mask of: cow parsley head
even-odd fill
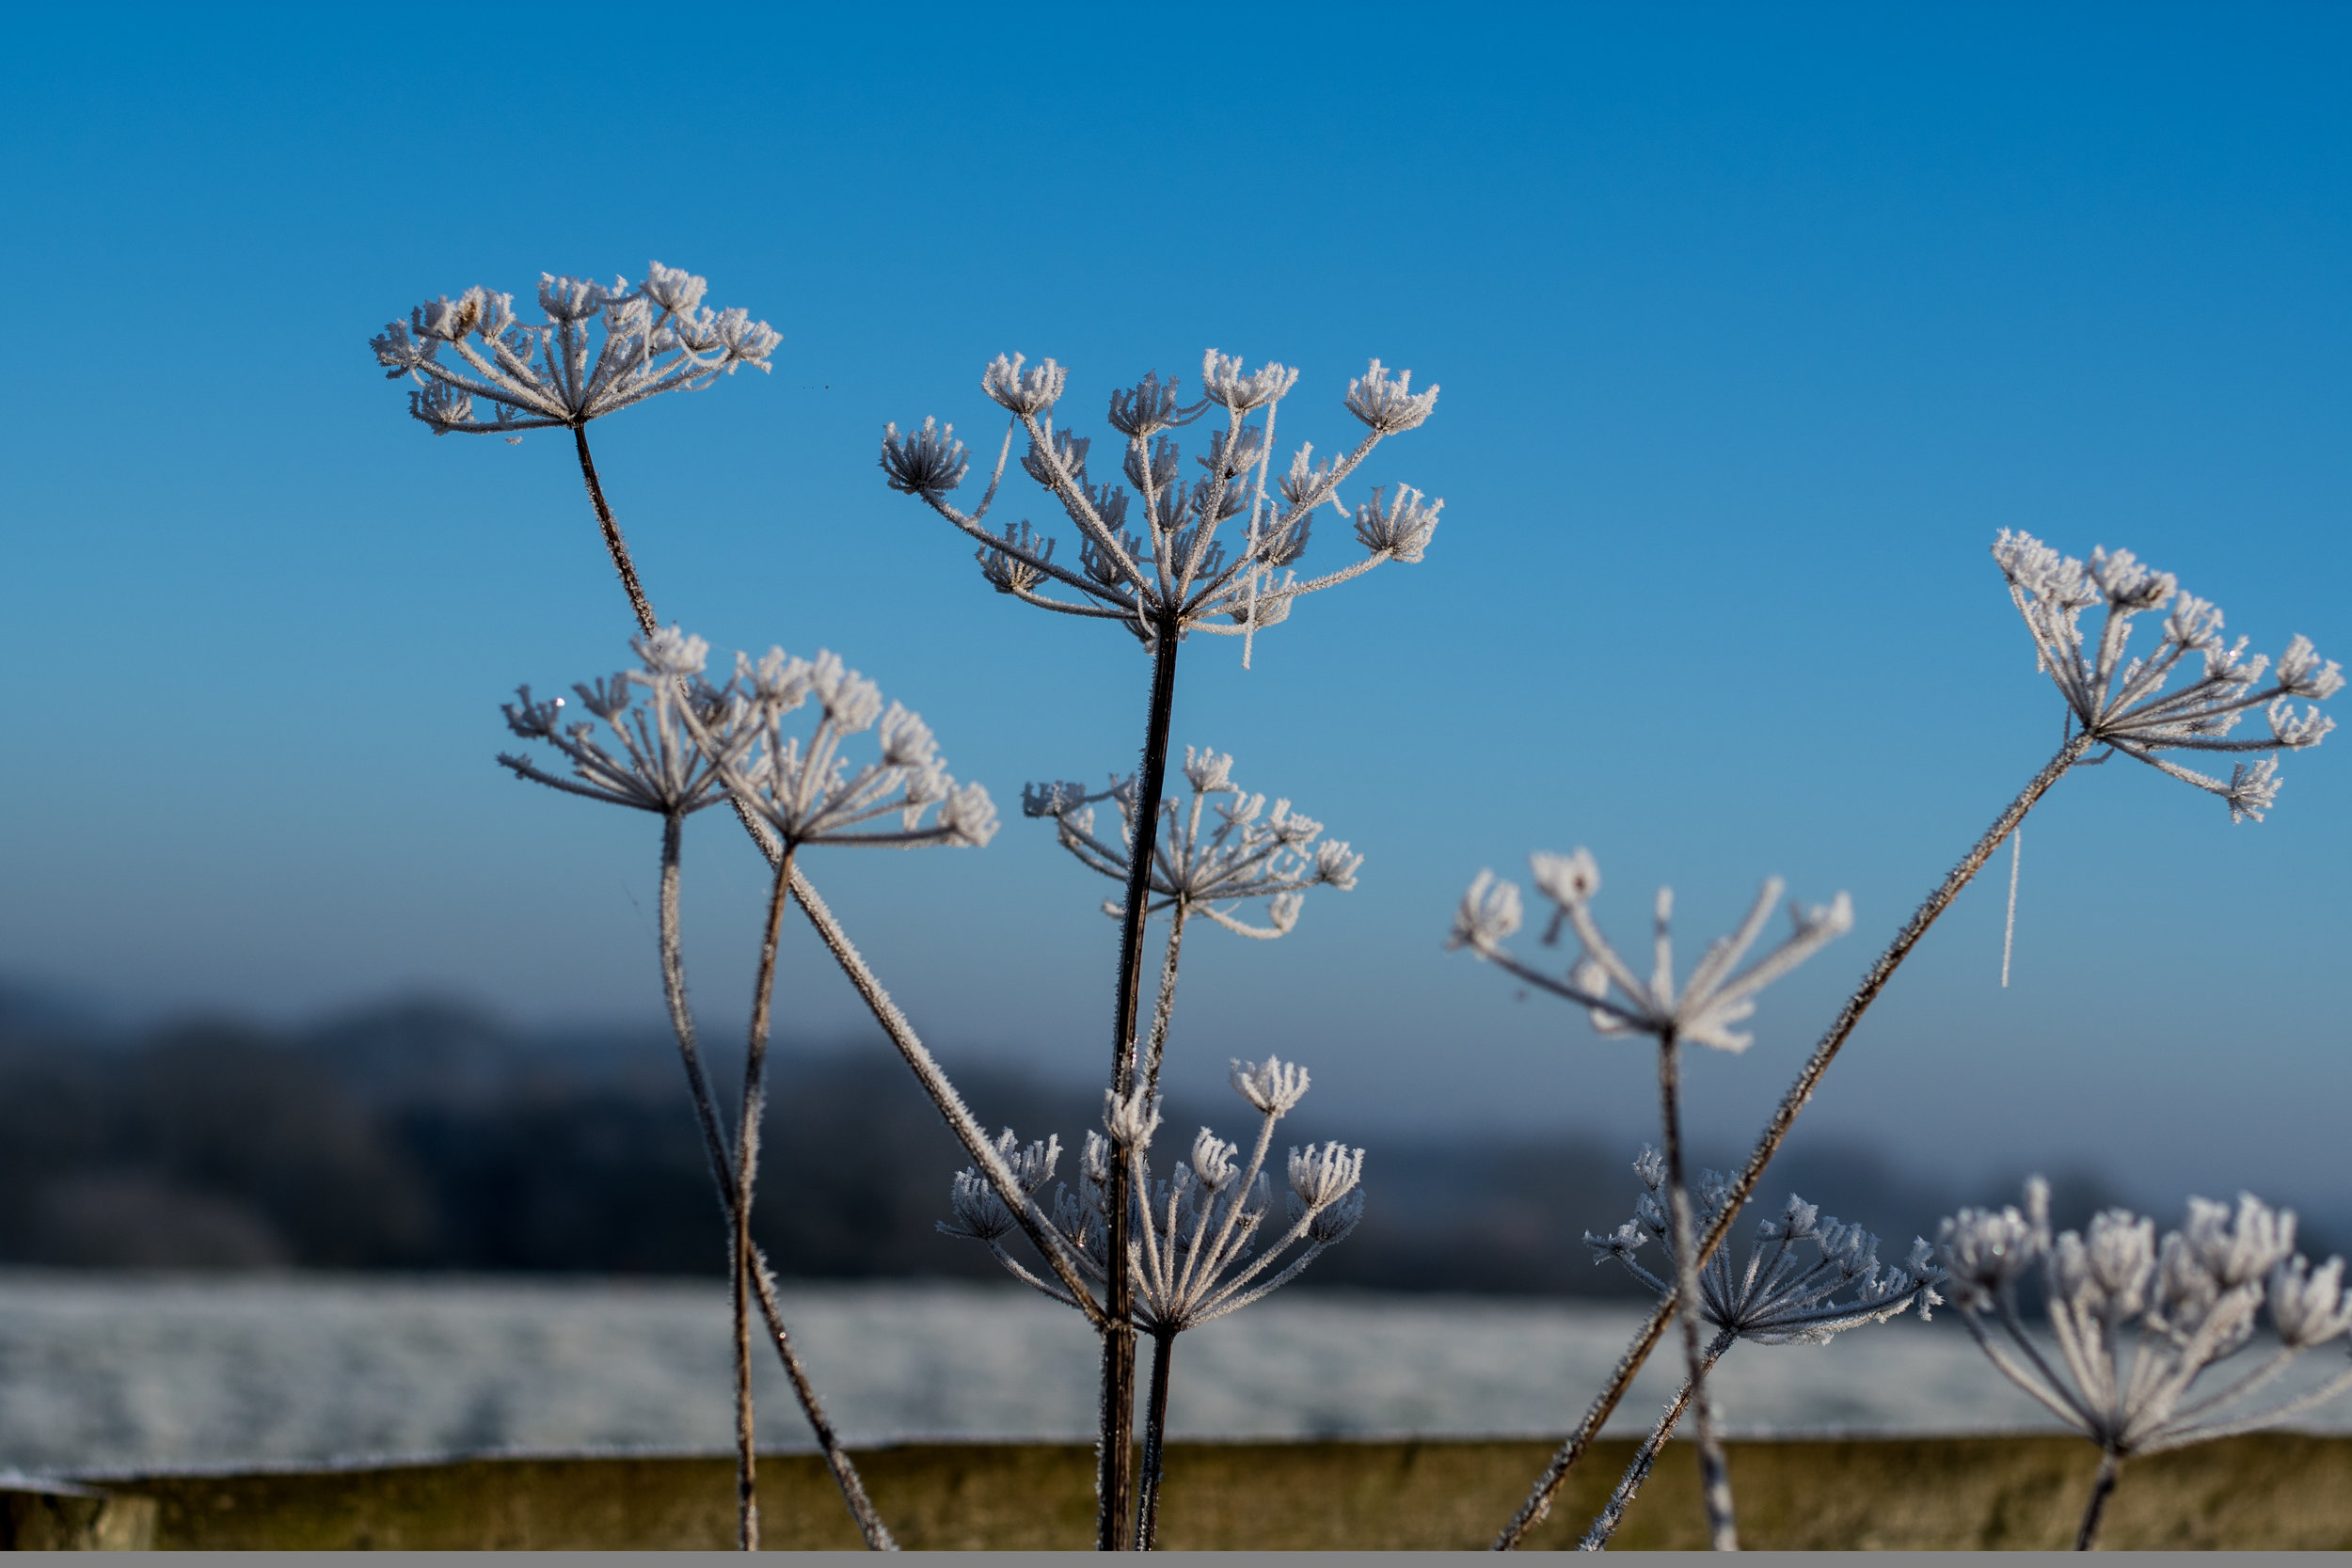
[[[2294,1252],[2295,1216],[2241,1194],[2236,1207],[2192,1197],[2184,1226],[2157,1240],[2153,1222],[2118,1208],[2097,1215],[2084,1232],[2049,1233],[2046,1182],[2029,1181],[2026,1210],[1963,1210],[1942,1224],[1939,1252],[1965,1322],[1994,1366],[2063,1421],[2117,1457],[2152,1452],[2282,1422],[2352,1386],[2352,1370],[2301,1395],[2263,1404],[2255,1399],[2301,1353],[2352,1333],[2352,1299],[2344,1291],[2341,1259],[2315,1269]],[[2039,1266],[2060,1364],[2054,1367],[2022,1327],[2017,1282]],[[2200,1381],[2248,1345],[2266,1306],[2277,1349],[2200,1388]],[[1985,1319],[1998,1323],[2006,1341],[1988,1335]],[[2128,1327],[2136,1346],[2127,1357],[2121,1340]]]
[[[879,459],[889,487],[918,499],[979,544],[977,560],[993,588],[1044,610],[1124,623],[1149,642],[1164,628],[1248,637],[1285,619],[1296,600],[1390,561],[1421,561],[1444,506],[1407,486],[1375,489],[1351,511],[1340,491],[1380,440],[1422,424],[1434,408],[1438,388],[1412,391],[1410,372],[1395,375],[1376,361],[1349,386],[1343,406],[1365,428],[1351,451],[1318,463],[1304,443],[1274,478],[1274,428],[1279,405],[1297,382],[1297,372],[1274,363],[1248,372],[1241,361],[1211,350],[1203,358],[1200,399],[1184,403],[1177,380],[1153,373],[1111,394],[1106,417],[1120,441],[1117,475],[1098,481],[1089,470],[1092,440],[1054,423],[1068,372],[1051,359],[1032,368],[1023,356],[998,357],[982,374],[981,390],[1009,415],[1007,434],[985,494],[968,515],[948,499],[969,475],[970,457],[952,427],[927,417],[919,431],[886,425]],[[1052,499],[1078,535],[1078,561],[1055,560],[1056,541],[1023,520],[993,533],[985,523],[1017,436],[1026,438],[1020,467]],[[1367,555],[1340,570],[1302,579],[1295,568],[1308,547],[1311,521],[1327,505],[1351,524]],[[1214,428],[1188,470],[1175,432],[1206,417]]]
[[[1232,755],[1187,747],[1184,770],[1191,797],[1165,799],[1152,863],[1148,914],[1172,913],[1180,921],[1197,913],[1239,935],[1268,941],[1294,928],[1306,891],[1322,885],[1350,892],[1362,861],[1343,840],[1319,840],[1324,825],[1293,810],[1288,799],[1277,799],[1269,811],[1264,796],[1246,793],[1231,780]],[[1131,873],[1137,782],[1132,775],[1092,794],[1074,783],[1031,784],[1024,791],[1024,815],[1055,819],[1060,843],[1087,866],[1124,886]],[[1116,840],[1097,835],[1095,803],[1112,801],[1120,823]],[[1267,925],[1252,926],[1235,913],[1243,900],[1267,899]],[[1114,899],[1103,907],[1114,918],[1123,913],[1123,905]]]
[[[1861,1228],[1820,1214],[1818,1207],[1792,1196],[1779,1219],[1763,1220],[1744,1268],[1734,1274],[1728,1247],[1719,1248],[1699,1272],[1701,1316],[1720,1331],[1760,1344],[1823,1342],[1841,1331],[1894,1318],[1918,1301],[1923,1318],[1943,1300],[1934,1288],[1942,1276],[1924,1238],[1917,1239],[1903,1264],[1880,1264],[1876,1238]],[[1674,1293],[1673,1227],[1666,1200],[1666,1161],[1657,1148],[1645,1147],[1632,1167],[1647,1190],[1636,1202],[1634,1216],[1607,1236],[1583,1235],[1597,1262],[1614,1259],[1661,1298]],[[1731,1199],[1731,1183],[1719,1172],[1702,1170],[1696,1189],[1696,1231],[1711,1228]],[[1639,1249],[1654,1239],[1661,1248],[1663,1267],[1654,1273],[1639,1260]]]
[[[752,742],[754,705],[736,678],[719,687],[703,678],[708,644],[674,627],[633,640],[642,668],[573,687],[583,711],[606,724],[618,750],[598,742],[593,722],[563,723],[564,698],[534,702],[527,685],[502,711],[514,735],[548,745],[572,765],[569,779],[546,772],[525,757],[502,752],[497,760],[519,777],[591,799],[680,817],[728,798],[722,766]]]
[[[2150,570],[2128,552],[2094,549],[2088,562],[2062,556],[2028,534],[2003,530],[1992,550],[2037,648],[2038,666],[2051,676],[2080,729],[2092,739],[2224,799],[2234,820],[2262,819],[2279,791],[2277,752],[2317,745],[2334,724],[2313,705],[2298,709],[2292,699],[2326,700],[2344,684],[2337,663],[2321,659],[2308,638],[2294,637],[2273,669],[2266,656],[2247,654],[2248,641],[2225,641],[2221,610],[2211,603],[2178,592],[2174,576]],[[2159,754],[2169,750],[2272,754],[2234,766],[2228,782],[2182,766]],[[2135,617],[2166,610],[2155,647],[2144,657],[2125,657]],[[2265,738],[2230,738],[2241,719],[2260,706],[2271,731]],[[2085,610],[2100,611],[2095,636],[2081,624]]]
[[[746,364],[765,372],[780,335],[739,308],[715,312],[702,305],[706,279],[654,261],[640,286],[617,277],[610,288],[590,280],[542,274],[537,297],[545,320],[532,325],[517,321],[512,296],[477,287],[416,307],[407,324],[392,322],[370,344],[389,378],[409,377],[420,385],[410,397],[411,414],[436,433],[508,433],[556,426],[575,427],[668,391],[700,389]],[[477,417],[476,399],[491,404],[490,418]]]
[[[1573,930],[1582,949],[1564,979],[1524,964],[1502,945],[1522,923],[1519,889],[1482,870],[1457,910],[1449,946],[1465,946],[1522,980],[1587,1008],[1595,1029],[1604,1035],[1638,1034],[1686,1040],[1734,1053],[1745,1050],[1754,1037],[1732,1028],[1755,1013],[1754,996],[1852,926],[1851,903],[1842,891],[1827,907],[1789,906],[1791,932],[1781,943],[1742,970],[1738,967],[1761,932],[1784,887],[1778,879],[1768,879],[1740,927],[1711,944],[1686,978],[1677,983],[1670,933],[1672,892],[1661,888],[1654,906],[1654,964],[1646,981],[1636,974],[1602,936],[1588,908],[1601,879],[1590,852],[1581,847],[1567,855],[1538,853],[1530,858],[1535,885],[1555,906],[1544,942],[1555,943],[1564,926]]]

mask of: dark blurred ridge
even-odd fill
[[[722,1231],[673,1045],[642,1031],[525,1033],[469,1007],[429,999],[385,1006],[288,1032],[224,1019],[116,1031],[90,1011],[0,988],[0,1262],[169,1268],[310,1267],[675,1275],[721,1273]],[[936,1234],[950,1177],[965,1157],[880,1037],[822,1049],[787,1040],[777,1049],[756,1232],[780,1272],[806,1277],[1000,1276],[980,1248]],[[1556,1138],[1376,1137],[1367,1162],[1368,1214],[1357,1234],[1319,1260],[1303,1284],[1502,1292],[1625,1293],[1629,1280],[1592,1262],[1581,1233],[1613,1228],[1631,1212],[1636,1131],[1618,1148],[1567,1133]],[[1959,1203],[2008,1200],[2015,1186],[1956,1192],[1867,1148],[1806,1145],[1800,1134],[1777,1164],[1766,1195],[1775,1208],[1790,1190],[1878,1231],[1891,1259]],[[1074,1144],[1099,1116],[1100,1090],[951,1060],[950,1067],[982,1121]],[[2090,1176],[2059,1180],[2060,1219],[2075,1225],[2115,1196]],[[1231,1102],[1168,1108],[1174,1138],[1206,1122],[1234,1136],[1244,1120]],[[1283,1128],[1290,1143],[1343,1133],[1304,1115]],[[719,1049],[710,1065],[723,1085],[735,1064]]]

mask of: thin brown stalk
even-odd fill
[[[1166,950],[1160,987],[1144,1054],[1144,1080],[1148,1091],[1155,1093],[1167,1034],[1171,1017],[1178,976],[1181,949],[1186,920],[1186,909],[1181,898],[1169,913],[1171,928]]]
[[[755,1272],[750,1227],[759,1149],[760,1122],[764,1109],[764,1068],[771,1025],[771,999],[782,918],[790,895],[795,847],[787,844],[777,866],[764,931],[748,1039],[736,1149],[731,1262],[737,1387],[739,1548],[748,1551],[759,1548],[759,1526],[755,1489],[755,1420],[751,1377],[750,1307]]]
[[[1739,1549],[1727,1465],[1715,1426],[1705,1378],[1708,1361],[1700,1342],[1699,1313],[1694,1309],[1680,1313],[1705,1504],[1712,1548],[1721,1552]],[[1695,1227],[1684,1174],[1679,1110],[1678,1039],[1670,1028],[1659,1037],[1659,1072],[1661,1116],[1677,1269],[1677,1295],[1687,1304],[1699,1301]]]
[[[678,817],[665,817],[660,901],[660,952],[666,999],[709,1166],[731,1239],[737,1234],[735,1181],[714,1096],[699,1050],[687,995],[678,910],[678,891],[682,824]],[[771,1271],[755,1244],[752,1247],[753,1282],[766,1328],[861,1536],[871,1550],[896,1550],[898,1546],[866,1493],[860,1475],[828,1417],[783,1322]]]
[[[606,544],[642,631],[650,637],[658,628],[658,623],[636,572],[625,542],[606,499],[590,452],[584,423],[573,425],[578,461]]]
[[[1795,1083],[1784,1096],[1734,1185],[1730,1201],[1700,1239],[1694,1264],[1702,1267],[1728,1232],[1734,1216],[1752,1196],[1769,1164],[1840,1049],[1904,959],[2018,823],[2090,746],[2090,737],[2078,735],[2066,742],[1914,913],[1865,975],[1814,1051]],[[1561,1446],[1521,1506],[1492,1544],[1494,1550],[1517,1549],[1533,1528],[1546,1517],[1574,1465],[1582,1458],[1660,1338],[1682,1297],[1679,1289],[1661,1301],[1619,1361],[1610,1380],[1577,1428]]]
[[[2102,1524],[2106,1508],[2119,1478],[2122,1457],[2111,1450],[2103,1451],[2101,1465],[2073,1548],[2077,1551],[2092,1550]]]
[[[1657,1457],[1672,1434],[1692,1398],[1696,1384],[1688,1376],[1634,1457],[1611,1497],[1580,1544],[1580,1551],[1602,1551],[1654,1467]],[[1706,1365],[1708,1370],[1737,1339],[1728,1330],[1719,1333],[1707,1349]]]
[[[1176,1334],[1172,1329],[1154,1329],[1136,1532],[1136,1550],[1155,1550],[1158,1505],[1164,1468],[1166,1423],[1172,1354]]]

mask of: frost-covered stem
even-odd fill
[[[1172,1354],[1176,1334],[1171,1329],[1154,1329],[1141,1474],[1139,1482],[1136,1541],[1136,1549],[1147,1551],[1156,1548],[1157,1502],[1164,1470],[1165,1432]]]
[[[1703,1266],[1727,1233],[1734,1214],[1751,1198],[1763,1172],[1835,1057],[1908,954],[2038,801],[2091,746],[2090,736],[2070,738],[1921,905],[1867,973],[1816,1048],[1794,1085],[1784,1097],[1735,1183],[1729,1203],[1701,1240],[1696,1265]],[[1658,1342],[1681,1296],[1678,1291],[1659,1303],[1620,1360],[1608,1384],[1588,1409],[1582,1421],[1559,1449],[1519,1509],[1492,1544],[1492,1550],[1515,1550],[1547,1515],[1574,1465],[1581,1459]]]
[[[1650,1473],[1658,1455],[1673,1433],[1692,1396],[1694,1383],[1687,1377],[1633,1459],[1601,1513],[1596,1517],[1578,1549],[1596,1552],[1603,1550]],[[1723,1330],[1708,1345],[1705,1358],[1708,1370],[1736,1340],[1736,1335]]]
[[[1132,1216],[1130,1175],[1125,1160],[1112,1161],[1105,1198],[1109,1266],[1104,1294],[1098,1462],[1098,1550],[1127,1548],[1134,1477],[1135,1329],[1132,1323],[1133,1283],[1127,1264]],[[1172,611],[1154,627],[1151,696],[1129,847],[1131,866],[1123,909],[1111,1088],[1122,1097],[1134,1090],[1146,914],[1167,758],[1181,628]]]
[[[678,908],[682,819],[672,815],[664,820],[660,902],[660,945],[666,999],[711,1174],[731,1237],[735,1235],[736,1193],[714,1096],[699,1051],[687,996]],[[860,1533],[871,1550],[897,1550],[896,1543],[871,1502],[854,1465],[839,1440],[783,1323],[771,1274],[755,1247],[752,1250],[753,1282],[767,1330]]]
[[[2011,832],[2010,840],[2012,851],[2010,874],[2001,973],[2001,987],[2007,989],[2010,983],[2022,847],[2022,824]]]
[[[1148,1091],[1155,1093],[1167,1033],[1171,1016],[1179,972],[1181,945],[1186,920],[1186,910],[1181,898],[1170,911],[1171,929],[1165,955],[1162,977],[1152,1021],[1144,1053],[1144,1080]]]
[[[658,623],[635,570],[629,553],[605,497],[590,451],[583,423],[573,425],[577,455],[590,499],[598,519],[602,534],[643,633],[651,636],[658,630]]]
[[[759,1549],[759,1528],[755,1491],[755,1425],[750,1362],[750,1305],[754,1269],[750,1224],[755,1193],[761,1116],[764,1110],[764,1065],[770,1031],[771,998],[782,917],[790,895],[795,848],[787,844],[777,866],[765,926],[747,1045],[734,1170],[732,1278],[736,1359],[739,1516],[739,1547],[746,1551]]]
[[[1687,1306],[1680,1315],[1704,1497],[1712,1549],[1738,1550],[1729,1478],[1704,1379],[1708,1360],[1701,1345],[1695,1225],[1684,1175],[1679,1111],[1678,1038],[1671,1027],[1659,1037],[1659,1082],[1677,1275],[1677,1297]]]
[[[2116,1485],[2122,1462],[2121,1456],[2110,1450],[2103,1451],[2101,1465],[2073,1548],[2077,1551],[2092,1550],[2108,1499]]]

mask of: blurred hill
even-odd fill
[[[380,1006],[285,1032],[224,1019],[124,1030],[69,1000],[0,990],[0,1262],[171,1268],[302,1267],[671,1275],[721,1273],[723,1234],[674,1048],[665,1035],[520,1032],[482,1012],[434,999]],[[805,1277],[996,1276],[982,1249],[935,1233],[950,1178],[967,1160],[880,1037],[822,1047],[787,1040],[776,1049],[756,1232],[781,1273]],[[1397,1290],[1625,1294],[1631,1286],[1619,1270],[1596,1268],[1579,1237],[1627,1218],[1636,1188],[1628,1164],[1645,1134],[1633,1130],[1619,1148],[1582,1139],[1369,1136],[1367,1218],[1301,1282]],[[2013,1200],[2014,1187],[1958,1192],[1875,1149],[1805,1144],[1800,1132],[1765,1185],[1773,1208],[1791,1191],[1879,1232],[1891,1258],[1961,1203]],[[990,1064],[953,1069],[982,1121],[1075,1144],[1099,1115],[1100,1087],[1051,1083]],[[2060,1220],[2075,1225],[2115,1196],[2091,1176],[2058,1180]],[[1169,1106],[1168,1125],[1180,1136],[1204,1123],[1234,1135],[1243,1124],[1232,1103]],[[1344,1134],[1304,1115],[1285,1124],[1286,1143]],[[728,1082],[727,1055],[714,1052],[713,1075]]]

